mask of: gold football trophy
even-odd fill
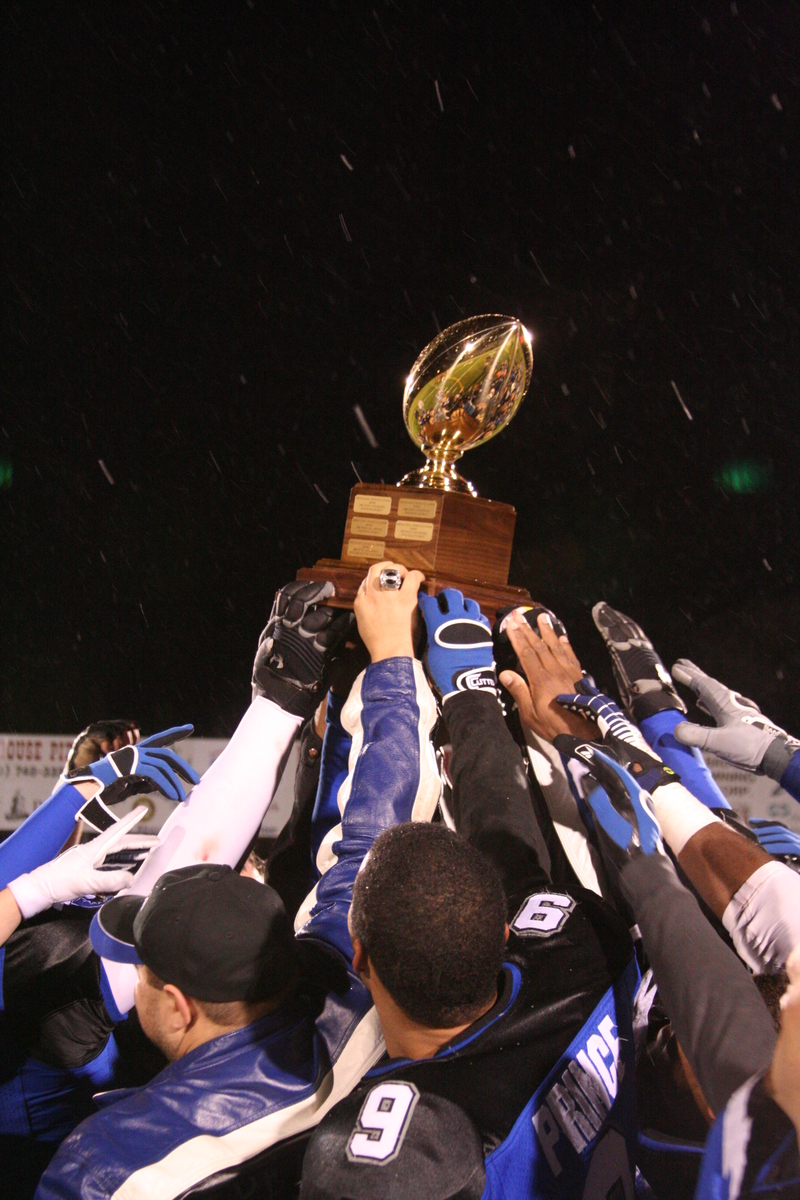
[[[398,485],[358,483],[351,493],[340,560],[324,559],[298,573],[298,578],[331,580],[336,588],[335,605],[351,607],[359,585],[371,563],[389,559],[426,573],[425,590],[432,594],[454,586],[478,602],[490,621],[503,606],[532,603],[527,590],[507,585],[516,513],[512,506],[478,497],[475,488],[457,472],[454,465],[464,452],[487,441],[501,431],[515,414],[530,384],[533,361],[530,334],[516,318],[487,315],[470,318],[448,327],[422,351],[410,371],[404,392],[403,417],[410,436],[427,457],[423,467],[406,475]]]

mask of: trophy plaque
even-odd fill
[[[457,472],[454,465],[465,451],[482,444],[500,432],[513,417],[529,386],[533,362],[529,333],[518,320],[494,314],[466,319],[445,329],[417,358],[406,381],[402,413],[409,435],[426,456],[425,464],[395,485],[359,483],[351,493],[340,560],[324,559],[298,572],[298,578],[330,580],[337,589],[329,604],[350,608],[370,563],[388,559],[426,574],[425,591],[434,595],[446,587],[455,587],[477,601],[490,621],[503,606],[532,604],[528,591],[507,584],[516,514],[510,505],[478,497],[474,487]]]

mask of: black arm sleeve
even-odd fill
[[[719,1113],[733,1092],[752,1075],[764,1072],[772,1057],[777,1037],[772,1020],[747,970],[705,920],[694,897],[682,886],[669,860],[661,855],[636,855],[621,869],[622,887],[634,911],[659,992],[680,1044],[714,1113]]]
[[[489,857],[501,876],[507,895],[514,895],[529,884],[549,884],[549,855],[532,806],[526,771],[518,748],[506,726],[500,706],[494,696],[477,692],[461,692],[447,701],[444,714],[453,750],[450,771],[453,784],[453,815],[457,832]]]
[[[61,910],[52,908],[22,923],[6,943],[3,980],[6,1031],[17,1058],[14,1070],[25,1057],[31,1056],[48,1065],[69,1069],[84,1066],[97,1056],[104,1047],[113,1028],[113,1023],[104,1005],[100,988],[99,961],[92,951],[87,932],[93,912],[74,906],[66,906]]]
[[[268,857],[266,876],[266,882],[279,893],[289,916],[293,920],[301,903],[305,900],[311,887],[311,832],[313,811],[319,780],[322,740],[315,731],[313,717],[304,726],[301,734],[299,762],[295,778],[293,809],[289,820],[279,834]]]

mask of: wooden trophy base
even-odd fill
[[[459,493],[364,483],[356,485],[351,492],[341,559],[320,559],[313,567],[300,569],[296,578],[329,580],[336,588],[336,596],[328,602],[334,606],[351,608],[360,584],[372,563],[387,559],[426,573],[425,591],[433,595],[450,586],[476,601],[491,622],[499,609],[507,606],[533,604],[528,591],[507,584],[516,514],[512,506]]]

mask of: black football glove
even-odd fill
[[[71,746],[64,769],[65,775],[100,759],[113,749],[136,744],[140,739],[140,732],[137,722],[121,719],[95,721],[77,735]],[[121,742],[119,747],[114,746],[115,741]]]
[[[310,581],[294,581],[281,589],[276,595],[269,622],[260,637],[252,675],[252,696],[269,699],[291,714],[307,719],[312,715],[323,691],[323,672],[328,658],[347,634],[354,620],[352,612],[324,607],[324,601],[336,593],[333,584]]]

